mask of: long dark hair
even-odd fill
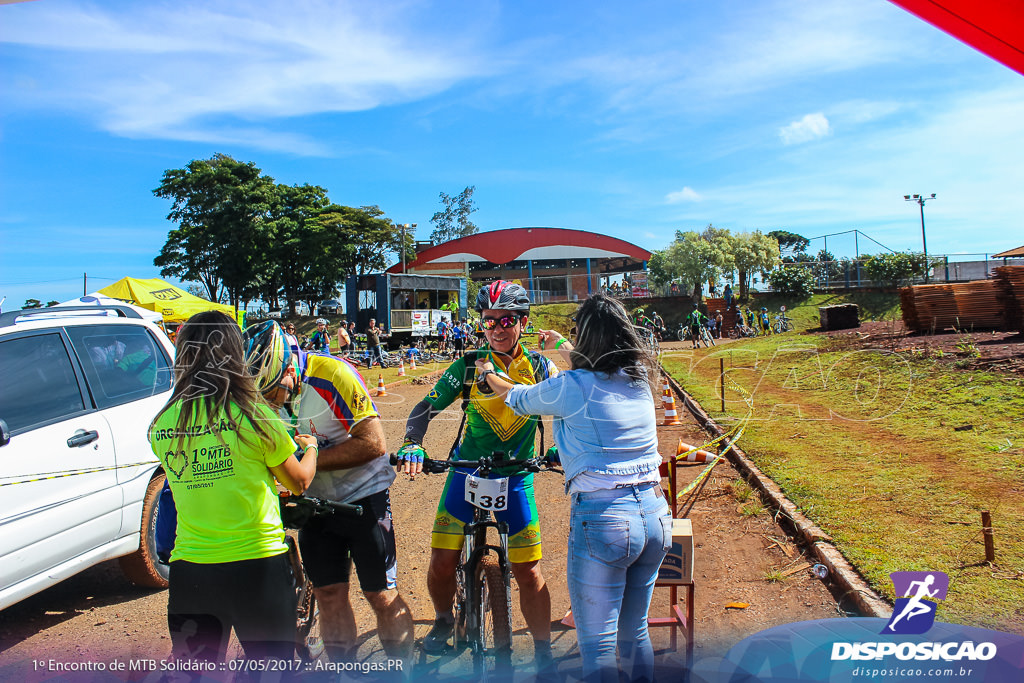
[[[176,340],[176,355],[174,367],[174,389],[167,403],[150,425],[150,430],[162,414],[178,400],[182,404],[175,430],[180,448],[195,420],[204,418],[207,425],[217,424],[222,419],[242,438],[238,428],[242,418],[248,419],[261,440],[269,441],[271,436],[255,413],[256,406],[262,401],[256,386],[245,365],[241,331],[236,322],[221,311],[205,311],[192,316],[179,330]],[[231,402],[240,410],[240,415],[232,415]],[[219,428],[210,430],[223,442]]]
[[[586,369],[600,372],[613,373],[620,370],[636,381],[651,382],[656,375],[654,356],[638,335],[626,310],[619,301],[602,293],[595,293],[580,305],[575,317],[577,329],[577,339],[570,354],[572,369]]]

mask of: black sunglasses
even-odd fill
[[[482,324],[485,330],[491,330],[500,325],[501,328],[506,329],[513,327],[521,320],[521,316],[514,314],[508,314],[500,318],[486,317],[482,317]]]

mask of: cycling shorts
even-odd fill
[[[299,532],[299,545],[305,570],[315,588],[349,582],[351,567],[354,562],[361,589],[365,592],[379,592],[397,588],[396,542],[390,507],[389,493],[387,489],[351,503],[363,507],[363,515],[355,516],[340,513],[314,518]]]
[[[508,504],[504,511],[494,513],[497,520],[507,522],[509,530],[509,561],[516,563],[532,562],[541,559],[542,553],[538,513],[535,500],[532,475],[518,475],[510,478]],[[439,503],[432,532],[431,548],[461,550],[464,540],[463,524],[473,521],[473,508],[465,499],[466,471],[450,470]]]
[[[219,563],[201,564],[177,559],[170,563],[169,589],[167,603],[167,620],[174,654],[206,661],[223,661],[233,627],[249,659],[291,659],[294,653],[296,629],[296,596],[293,588],[294,578],[286,552],[270,557]]]

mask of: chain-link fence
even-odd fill
[[[933,264],[928,276],[928,282],[960,282],[989,279],[995,267],[1003,265],[1024,265],[1024,258],[991,258],[986,254],[956,254],[954,255],[930,255],[929,259]],[[868,259],[842,259],[831,261],[810,261],[784,264],[788,267],[800,267],[808,269],[813,274],[815,290],[853,289],[891,286],[892,282],[876,282],[871,280],[865,267]],[[923,284],[925,279],[922,275],[902,284]],[[770,291],[770,284],[766,281],[757,288],[763,291]]]
[[[693,283],[654,284],[645,270],[626,273],[604,274],[566,274],[521,279],[522,284],[529,290],[532,301],[537,304],[582,301],[593,292],[602,291],[620,298],[633,298],[692,297]],[[892,282],[873,282],[865,267],[868,258],[828,261],[810,261],[784,264],[808,269],[813,274],[815,290],[835,290],[892,287]],[[1024,258],[992,258],[987,254],[973,254],[929,255],[934,264],[929,274],[929,282],[958,282],[988,279],[995,267],[1003,265],[1024,265]],[[702,283],[703,296],[722,297],[726,280]],[[769,279],[758,272],[751,275],[750,289],[763,292],[772,290]],[[905,284],[919,284],[924,282],[924,277],[920,276]],[[731,288],[738,294],[738,287],[734,281]]]

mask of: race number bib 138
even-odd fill
[[[465,485],[465,500],[474,506],[485,510],[502,511],[506,509],[508,492],[509,478],[495,479],[482,479],[468,474]]]

